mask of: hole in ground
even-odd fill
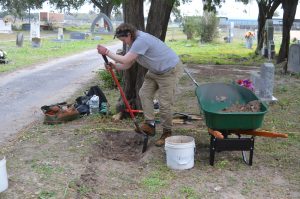
[[[100,134],[100,142],[96,145],[96,149],[93,156],[94,158],[101,157],[108,159],[127,162],[139,160],[142,156],[143,138],[143,136],[137,133],[133,132],[108,132]]]

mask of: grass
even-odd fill
[[[232,43],[218,42],[218,41],[211,43],[205,44],[201,44],[196,40],[189,40],[191,41],[183,40],[177,40],[179,41],[167,42],[167,43],[171,48],[175,50],[175,52],[181,56],[183,62],[188,63],[203,64],[226,65],[256,65],[260,63],[263,63],[265,59],[260,56],[256,56],[254,53],[254,49],[248,49],[244,47],[244,43],[240,40],[236,40]]]
[[[200,44],[197,39],[191,40],[186,40],[186,36],[182,32],[180,28],[169,28],[167,32],[166,43],[179,54],[185,63],[205,64],[228,65],[259,65],[266,60],[260,56],[255,56],[254,51],[256,46],[254,44],[253,49],[245,49],[245,40],[236,38],[232,43],[226,43],[220,38],[211,43]],[[71,41],[65,36],[65,42],[56,42],[52,41],[57,37],[57,32],[45,31],[41,31],[41,35],[42,39],[40,48],[32,48],[28,39],[24,41],[23,47],[20,48],[16,46],[15,41],[16,35],[18,32],[10,35],[4,34],[0,34],[0,48],[6,51],[8,55],[9,64],[1,65],[0,72],[12,71],[17,69],[26,67],[35,64],[44,62],[90,49],[93,49],[99,42],[106,44],[113,41],[111,35],[100,35],[104,39],[100,41],[96,41],[92,39],[93,36],[84,40],[75,41]],[[71,27],[65,31],[65,35],[69,32],[74,31],[80,31],[85,32],[89,27]],[[29,32],[23,31],[24,39],[29,38]]]
[[[0,34],[0,38],[1,40],[0,45],[0,49],[7,51],[9,63],[1,66],[0,68],[0,72],[12,71],[20,68],[24,68],[31,65],[39,63],[47,62],[47,61],[81,52],[87,50],[91,49],[95,49],[97,44],[101,43],[104,44],[110,43],[113,41],[111,35],[103,35],[101,36],[103,39],[99,41],[98,40],[94,40],[90,37],[83,40],[73,40],[65,39],[65,42],[56,42],[52,40],[57,37],[52,35],[48,32],[45,32],[41,40],[41,48],[33,48],[28,40],[24,40],[23,47],[16,47],[15,41],[9,40],[4,40],[5,36],[4,34]],[[43,35],[43,31],[41,34]]]

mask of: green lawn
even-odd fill
[[[16,43],[13,39],[16,34],[12,35],[8,38],[6,34],[0,34],[0,49],[7,51],[9,63],[1,66],[0,68],[0,72],[12,71],[16,69],[23,68],[35,64],[49,61],[50,60],[61,57],[81,52],[90,49],[96,49],[96,45],[100,43],[109,43],[113,42],[113,35],[101,35],[102,40],[93,40],[92,35],[84,40],[71,40],[66,38],[64,42],[55,42],[54,40],[56,37],[56,33],[48,34],[50,32],[44,33],[45,37],[43,37],[43,33],[42,31],[41,47],[39,48],[33,48],[30,41],[26,39],[30,36],[24,34],[25,39],[23,43],[23,47],[17,47]]]
[[[226,65],[256,65],[261,63],[265,60],[260,56],[255,56],[254,51],[256,46],[253,47],[253,49],[249,49],[245,48],[245,43],[241,40],[234,41],[233,43],[217,42],[202,44],[197,41],[177,40],[179,41],[167,42],[169,46],[177,52],[181,56],[183,61],[187,63],[207,64]]]
[[[169,28],[167,32],[166,42],[168,46],[175,50],[185,63],[205,64],[224,65],[259,65],[266,60],[261,56],[257,56],[253,53],[256,47],[256,41],[252,49],[247,49],[245,46],[245,42],[243,38],[235,38],[232,43],[226,43],[220,36],[215,42],[202,44],[197,40],[186,40],[186,36],[182,32],[180,28]],[[57,37],[57,32],[45,31],[41,32],[42,39],[40,48],[32,48],[31,43],[28,39],[29,37],[29,32],[23,32],[25,38],[23,47],[17,47],[15,40],[17,32],[13,34],[0,34],[0,48],[6,51],[8,55],[9,64],[1,65],[0,72],[12,71],[19,68],[23,68],[33,64],[45,62],[57,58],[81,52],[82,51],[95,48],[98,43],[103,43],[105,44],[117,41],[112,39],[112,35],[100,35],[104,39],[100,41],[93,40],[94,35],[89,37],[84,40],[75,41],[71,41],[65,36],[65,42],[56,42],[52,41]],[[75,31],[78,29],[72,29],[64,32],[66,36],[71,31]]]

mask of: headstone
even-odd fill
[[[30,35],[32,46],[32,47],[36,48],[41,46],[40,31],[40,23],[38,22],[32,22],[30,26]]]
[[[16,37],[16,44],[18,47],[22,47],[23,45],[24,38],[23,33],[18,33]]]
[[[300,71],[300,44],[292,44],[289,49],[288,60],[288,71],[293,72],[299,73]]]
[[[261,80],[260,73],[257,71],[252,71],[250,75],[250,79],[253,85],[254,89],[254,93],[257,95],[259,95],[259,91],[261,86]]]
[[[259,97],[264,101],[271,101],[273,98],[274,77],[275,68],[273,64],[271,63],[263,63],[260,69],[261,79],[260,77],[260,82]]]
[[[30,39],[35,38],[40,38],[40,23],[38,22],[32,22],[30,25]]]
[[[63,32],[63,28],[58,28],[58,35],[57,39],[59,40],[63,40],[64,38]]]
[[[274,30],[273,21],[272,19],[267,19],[266,22],[265,28],[267,35],[267,41],[273,41]]]
[[[95,35],[94,40],[102,40],[102,37],[100,36],[96,36]]]
[[[253,38],[249,38],[247,39],[246,40],[246,48],[251,49],[252,49],[253,43]]]
[[[275,44],[273,40],[270,40],[268,44],[268,57],[269,59],[273,59],[275,56]]]
[[[37,48],[39,48],[41,45],[41,40],[42,39],[36,37],[32,38],[32,47]]]
[[[12,31],[12,27],[11,22],[6,22],[2,20],[0,20],[0,33],[11,33]]]
[[[275,55],[275,51],[274,36],[274,31],[273,20],[271,19],[267,19],[266,22],[264,29],[264,44],[262,50],[262,55],[270,59],[273,59]]]
[[[71,32],[70,35],[70,39],[84,40],[85,38],[85,33],[77,32]]]

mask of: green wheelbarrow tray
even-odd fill
[[[199,105],[204,116],[207,127],[216,130],[253,130],[261,127],[262,125],[264,116],[267,111],[267,106],[263,103],[261,103],[261,107],[259,112],[225,112],[221,110],[228,108],[235,104],[246,104],[251,101],[259,99],[252,91],[244,87],[235,84],[215,83],[208,83],[206,84],[198,85],[195,91],[198,101]]]

